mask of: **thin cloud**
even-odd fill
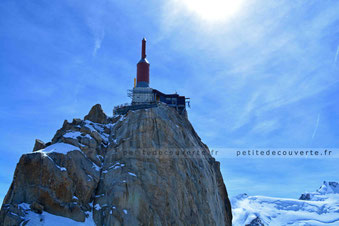
[[[262,134],[270,133],[271,132],[277,128],[278,124],[277,120],[266,120],[268,121],[261,122],[254,127],[252,131],[253,132],[259,134],[259,133]]]
[[[94,44],[92,54],[94,58],[100,49],[102,47],[102,43],[105,36],[106,19],[109,11],[107,10],[109,6],[108,1],[104,0],[99,3],[95,2],[89,4],[86,8],[86,21],[87,25],[91,32],[94,38]]]
[[[102,42],[105,36],[105,32],[103,29],[101,33],[100,31],[100,34],[96,35],[97,37],[95,39],[94,47],[93,52],[93,56],[95,57],[97,53],[97,52],[101,47]]]
[[[249,122],[250,118],[253,113],[254,109],[257,107],[257,103],[256,103],[259,98],[259,92],[255,92],[250,98],[245,106],[244,105],[243,111],[238,118],[232,128],[232,130],[236,130],[243,126],[247,123]]]

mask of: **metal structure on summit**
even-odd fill
[[[144,109],[156,107],[160,103],[164,103],[171,107],[175,108],[179,114],[183,114],[186,115],[186,103],[189,107],[189,99],[176,93],[174,94],[165,94],[156,89],[150,88],[150,65],[146,58],[146,40],[147,39],[143,38],[142,43],[141,58],[137,65],[137,75],[134,79],[134,85],[133,89],[128,91],[128,95],[132,100],[131,104],[127,104],[114,107],[113,112],[114,115],[122,115],[127,113],[128,111],[133,110]]]

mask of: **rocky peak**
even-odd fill
[[[33,152],[43,149],[46,147],[46,144],[42,141],[38,139],[36,139],[35,142],[34,149],[33,147]]]
[[[261,219],[258,217],[257,217],[250,222],[251,223],[244,225],[247,226],[265,226]]]
[[[99,123],[103,124],[107,123],[107,116],[102,109],[101,105],[99,104],[97,104],[93,106],[88,114],[88,115],[85,116],[84,119],[87,120],[91,121],[95,123]]]
[[[163,104],[154,108],[127,112],[126,116],[107,117],[99,105],[94,105],[84,120],[75,119],[71,122],[65,121],[62,128],[58,130],[50,143],[41,149],[22,155],[16,168],[12,184],[4,200],[0,213],[0,224],[5,225],[33,224],[41,221],[47,225],[51,223],[48,216],[52,214],[81,222],[94,222],[98,225],[231,225],[232,218],[230,203],[220,170],[220,165],[210,154],[208,148],[201,140],[186,117],[179,115],[177,111]]]

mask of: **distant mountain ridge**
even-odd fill
[[[310,200],[314,201],[323,200],[325,194],[339,194],[339,183],[335,182],[330,182],[324,181],[322,186],[314,192],[310,192],[302,194],[299,199],[302,200]]]
[[[276,198],[261,196],[249,196],[246,194],[241,194],[231,198],[233,218],[233,225],[260,226],[276,225],[282,226],[286,225],[297,226],[303,225],[304,226],[331,225],[339,226],[339,184],[336,182],[328,182],[324,181],[322,186],[314,192],[310,192],[302,194],[299,199]]]

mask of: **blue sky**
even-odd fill
[[[15,166],[22,154],[31,151],[36,138],[49,141],[65,119],[82,118],[94,104],[100,103],[107,114],[112,115],[113,106],[130,101],[125,92],[132,87],[140,52],[141,39],[145,36],[148,40],[147,53],[151,68],[151,86],[167,93],[177,92],[191,98],[190,120],[204,142],[210,147],[243,148],[339,148],[339,2],[335,1],[314,1],[310,0],[286,1],[243,0],[237,5],[227,0],[195,1],[190,0],[118,1],[103,0],[99,1],[79,0],[59,1],[1,0],[0,5],[0,125],[0,199],[4,197],[12,180]],[[313,190],[320,186],[323,180],[339,180],[337,173],[339,169],[338,159],[291,159],[231,158],[218,158],[230,196],[245,192],[252,195],[267,195],[285,197],[297,197],[306,190]]]

